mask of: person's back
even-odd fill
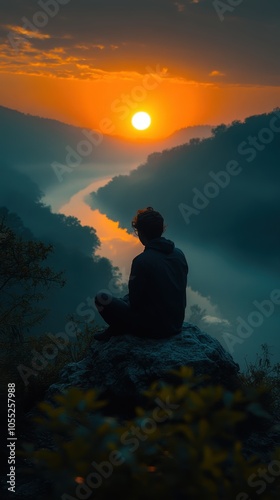
[[[176,248],[173,242],[163,237],[159,237],[151,240],[146,244],[144,252],[139,255],[133,260],[129,285],[129,298],[132,309],[139,313],[143,322],[153,336],[158,336],[171,335],[180,332],[184,319],[186,304],[186,293],[188,266],[187,262],[183,253],[180,249]]]

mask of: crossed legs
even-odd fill
[[[133,325],[133,314],[130,307],[129,303],[123,299],[113,297],[110,293],[106,292],[101,292],[96,295],[95,299],[95,303],[98,311],[104,320],[109,326],[109,331],[113,334],[118,334],[125,333],[128,328]]]

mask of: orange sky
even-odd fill
[[[268,86],[236,85],[206,82],[190,82],[164,74],[159,76],[154,67],[154,73],[116,72],[95,80],[78,78],[78,73],[75,78],[65,78],[48,75],[44,76],[4,72],[0,74],[0,104],[15,109],[28,113],[56,119],[68,123],[99,130],[105,134],[119,135],[127,137],[156,138],[167,136],[176,130],[191,125],[228,123],[236,119],[243,119],[247,116],[270,111],[280,103],[280,88]],[[152,118],[152,125],[148,131],[137,132],[131,126],[131,115],[140,110],[148,111]]]

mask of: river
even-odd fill
[[[91,193],[96,191],[111,180],[111,176],[106,176],[95,181],[85,188],[77,193],[64,205],[60,207],[58,211],[68,216],[74,216],[78,218],[83,226],[89,226],[95,229],[101,242],[100,248],[96,251],[96,255],[110,259],[114,266],[118,266],[123,275],[123,279],[129,276],[131,261],[136,255],[143,251],[143,246],[135,236],[129,233],[124,229],[120,228],[118,223],[111,220],[105,215],[101,214],[98,209],[94,210],[86,203],[85,198]]]

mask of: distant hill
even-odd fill
[[[192,126],[180,129],[175,132],[170,136],[163,140],[158,142],[156,151],[161,151],[179,146],[188,143],[192,139],[199,138],[201,139],[209,137],[212,135],[213,126],[205,125],[199,126]]]
[[[142,142],[129,140],[119,137],[106,136],[101,137],[93,131],[92,137],[93,141],[91,154],[81,155],[79,164],[79,154],[81,141],[89,141],[82,128],[72,126],[57,121],[25,114],[0,106],[0,143],[2,160],[29,176],[31,180],[35,181],[41,190],[47,194],[55,189],[58,202],[61,206],[74,194],[85,187],[97,178],[127,172],[132,168],[144,162],[150,153],[173,147],[189,140],[194,137],[203,137],[211,135],[211,127],[192,127],[176,132],[165,140]],[[72,166],[65,171],[61,171],[63,165],[68,165],[66,161],[70,151]],[[52,166],[55,162],[60,165],[54,169]],[[57,176],[56,171],[62,174]],[[88,133],[92,132],[87,128]]]

